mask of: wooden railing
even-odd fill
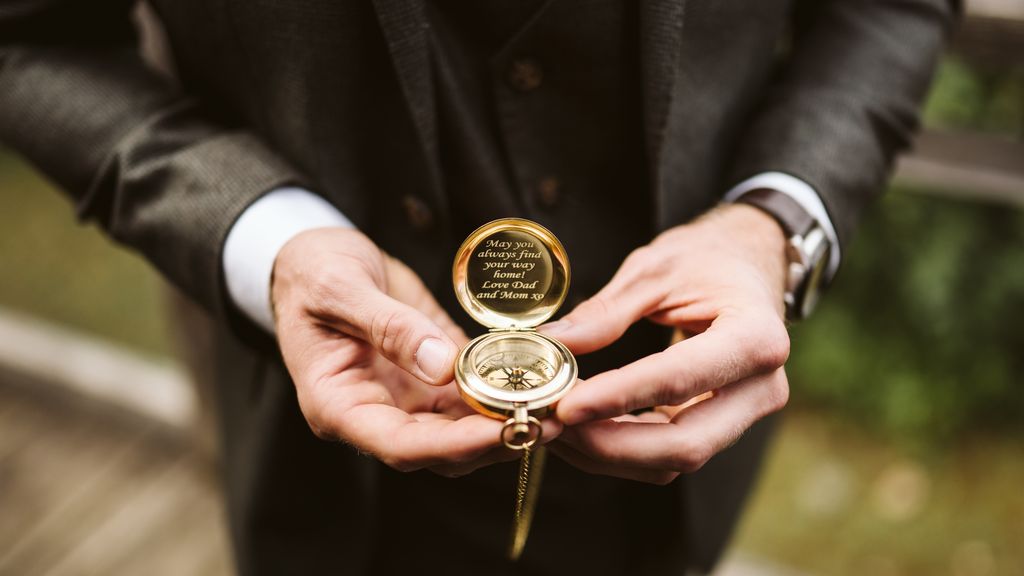
[[[949,132],[927,131],[919,137],[913,152],[900,160],[895,180],[916,190],[1024,206],[1024,122],[1021,126],[1006,127],[1008,135],[993,135],[974,132]],[[950,50],[972,69],[992,78],[1013,74],[1024,75],[1024,0],[967,0],[966,16],[957,31]]]

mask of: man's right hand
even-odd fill
[[[321,438],[341,440],[401,471],[429,468],[446,476],[458,476],[495,462],[516,459],[518,455],[500,445],[501,422],[475,413],[462,401],[451,382],[458,349],[468,339],[443,310],[411,269],[383,253],[369,238],[354,229],[322,228],[303,232],[292,239],[280,250],[274,265],[272,296],[278,341],[287,367],[295,383],[300,407],[312,430]],[[561,427],[553,420],[545,421],[545,442],[558,435]]]

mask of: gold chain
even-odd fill
[[[509,549],[509,558],[515,562],[521,555],[528,537],[536,506],[546,455],[546,451],[542,445],[532,450],[529,445],[525,445],[522,450],[517,481],[515,504],[512,530]]]

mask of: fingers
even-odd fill
[[[444,312],[412,270],[384,254],[365,236],[351,231],[323,230],[300,234],[279,252],[274,271],[274,307],[277,314],[277,334],[283,357],[296,386],[298,403],[312,430],[321,438],[344,441],[398,470],[407,471],[436,466],[457,475],[510,456],[501,450],[501,422],[471,412],[451,387],[427,388],[413,378],[437,385],[451,382],[458,341],[465,342],[465,336]],[[545,442],[559,433],[562,425],[550,420],[545,428]]]
[[[461,477],[489,465],[521,459],[522,452],[509,449],[501,445],[487,452],[480,457],[467,462],[453,463],[447,463],[431,467],[431,471],[447,477]],[[562,425],[557,420],[549,418],[542,421],[542,436],[539,440],[540,445],[548,445],[562,433]]]
[[[455,419],[434,413],[408,414],[392,406],[376,404],[355,406],[329,421],[337,424],[318,427],[321,436],[342,440],[375,457],[394,469],[405,472],[428,468],[443,475],[452,477],[464,475],[491,464],[518,459],[522,452],[510,450],[500,444],[500,431],[504,423],[478,414]],[[547,419],[542,422],[543,435],[539,441],[544,445],[561,435],[562,425],[553,419]]]
[[[688,473],[699,469],[714,455],[735,443],[752,424],[766,415],[782,408],[788,399],[788,383],[783,370],[779,369],[771,374],[756,376],[719,389],[714,397],[679,412],[667,423],[604,420],[566,428],[558,441],[569,446],[581,454],[575,459],[597,473],[627,478],[641,479],[637,469]],[[581,457],[589,458],[589,462],[582,462]]]
[[[467,463],[479,458],[499,446],[502,423],[479,414],[457,419],[431,417],[419,419],[393,406],[382,404],[358,404],[336,414],[329,412],[310,424],[321,438],[341,440],[373,456],[392,468],[401,471],[410,471],[447,463]]]
[[[462,336],[436,303],[422,283],[410,269],[384,254],[363,234],[351,230],[319,229],[299,234],[285,245],[274,262],[273,293],[279,340],[283,340],[306,324],[320,324],[368,343],[380,354],[420,380],[435,385],[445,384],[452,379],[454,360],[458,351],[453,338]]]
[[[344,370],[324,369],[314,373],[332,375],[325,378],[296,380],[296,388],[300,407],[311,429],[319,438],[342,441],[398,470],[407,471],[436,466],[449,466],[451,474],[464,474],[500,459],[500,433],[503,422],[474,413],[463,403],[454,406],[459,394],[452,387],[432,388],[420,385],[408,391],[383,384],[377,364],[349,358],[361,348],[374,355],[366,344],[351,338],[337,336],[332,349],[328,342],[313,343],[314,356],[321,359],[335,357],[339,363],[353,366]],[[543,422],[545,441],[561,432],[561,424],[550,419]],[[419,401],[404,402],[409,392],[422,395]],[[440,413],[443,404],[453,404],[454,413]],[[399,370],[391,364],[380,360],[394,371]]]
[[[679,476],[680,472],[668,470],[661,470],[624,466],[607,463],[593,458],[562,441],[553,443],[548,447],[553,453],[571,465],[587,473],[614,477],[654,484],[665,485],[669,483]]]
[[[749,377],[774,371],[785,363],[789,352],[789,337],[779,317],[769,310],[762,314],[751,312],[721,314],[706,331],[675,344],[663,351],[644,358],[619,369],[603,373],[588,379],[585,385],[577,386],[558,406],[558,416],[567,425],[608,418],[655,406],[680,404],[700,394]]]
[[[582,303],[560,320],[540,327],[539,331],[558,339],[576,354],[585,354],[607,346],[619,338],[637,320],[654,312],[664,296],[663,283],[651,281],[651,276],[657,273],[658,268],[655,255],[650,248],[641,248],[628,257],[609,283],[595,295]]]
[[[424,382],[435,385],[448,384],[453,378],[453,368],[458,348],[448,333],[421,311],[395,299],[371,286],[353,289],[344,294],[336,294],[331,306],[332,316],[328,321],[338,330],[368,343],[381,355]]]
[[[398,301],[405,303],[422,312],[432,321],[438,325],[457,345],[462,346],[469,340],[462,329],[451,318],[448,314],[438,303],[413,270],[400,261],[386,255],[387,263],[386,269],[388,294]]]
[[[428,467],[429,470],[439,475],[449,478],[458,478],[469,474],[479,469],[496,464],[518,460],[521,456],[521,452],[516,452],[502,446],[490,450],[480,457],[469,462],[457,463],[446,463]]]

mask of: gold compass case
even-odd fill
[[[463,348],[456,362],[455,373],[457,385],[464,400],[480,413],[496,418],[512,418],[524,424],[525,417],[533,420],[546,416],[571,389],[577,380],[577,362],[566,347],[557,340],[536,332],[535,328],[553,315],[564,301],[569,285],[570,274],[567,254],[558,239],[546,228],[530,220],[509,218],[493,221],[480,227],[468,237],[457,252],[453,268],[453,282],[458,301],[473,319],[489,328],[490,332],[474,339]]]

